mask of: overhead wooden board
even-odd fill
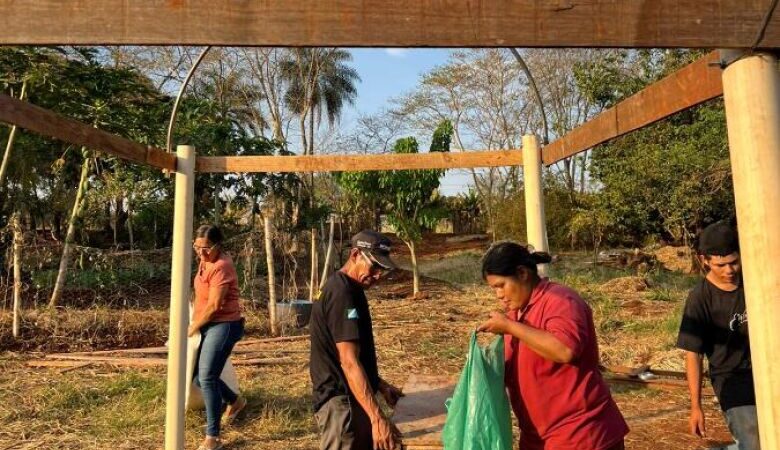
[[[522,165],[522,152],[518,150],[496,151],[439,152],[414,154],[339,155],[279,156],[197,157],[196,172],[232,173],[275,172],[330,172],[410,169],[438,169],[515,166]]]
[[[393,421],[401,432],[404,449],[409,450],[427,450],[442,449],[441,434],[446,418],[445,401],[452,396],[457,380],[451,376],[421,375],[411,374],[403,388],[404,395],[396,406],[393,416]]]
[[[620,136],[722,95],[723,91],[719,61],[719,52],[715,51],[677,71],[612,107],[548,145],[542,151],[543,164],[550,165]]]
[[[5,122],[36,133],[62,140],[66,142],[111,154],[127,160],[152,166],[163,169],[176,170],[176,157],[161,150],[146,146],[65,117],[51,111],[0,93],[0,122]]]
[[[482,47],[627,47],[737,48],[751,47],[772,0],[495,0],[275,0],[253,1],[221,0],[0,0],[0,44],[67,44],[277,46]],[[776,14],[770,22],[761,45],[766,48],[780,47],[780,18]]]

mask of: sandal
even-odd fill
[[[233,408],[230,414],[225,417],[224,424],[226,426],[231,425],[236,420],[238,416],[246,407],[248,403],[245,397],[238,397],[235,403],[237,405],[234,410]]]
[[[221,440],[218,440],[216,446],[211,448],[207,447],[206,445],[202,444],[196,449],[199,450],[223,450],[224,446]]]

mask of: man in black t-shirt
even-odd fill
[[[375,393],[380,393],[390,406],[394,406],[402,392],[381,379],[378,372],[371,317],[364,290],[370,287],[387,272],[395,267],[389,257],[390,241],[385,236],[370,230],[364,230],[353,237],[349,258],[341,269],[329,277],[312,309],[310,328],[311,341],[310,370],[312,382],[315,417],[321,432],[321,450],[369,450],[374,449],[391,450],[401,443],[397,430],[383,414],[375,398]]]
[[[697,247],[698,257],[707,275],[691,290],[686,302],[676,347],[686,350],[686,371],[691,398],[691,411],[689,421],[691,432],[703,437],[706,430],[701,404],[702,358],[705,354],[708,358],[711,381],[730,430],[737,443],[731,447],[741,450],[760,450],[748,332],[748,320],[741,277],[738,240],[734,227],[719,221],[702,231]]]

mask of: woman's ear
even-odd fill
[[[530,278],[530,271],[527,267],[523,266],[518,266],[517,268],[517,272],[516,272],[518,280],[523,283],[529,282]]]

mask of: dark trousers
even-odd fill
[[[207,436],[220,437],[220,422],[223,403],[233,404],[237,399],[237,395],[221,380],[220,376],[236,342],[242,338],[244,333],[243,320],[229,322],[212,322],[205,325],[200,329],[202,338],[197,363],[194,382],[201,389],[206,411],[207,424],[206,431]]]
[[[327,401],[314,415],[321,435],[320,450],[368,450],[373,449],[372,429],[370,420],[365,412],[355,399],[348,396],[335,396]]]

